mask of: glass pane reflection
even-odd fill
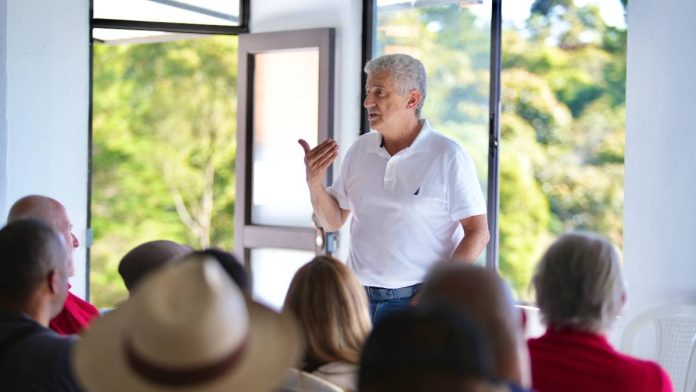
[[[294,250],[262,248],[251,250],[251,270],[253,281],[253,299],[276,310],[281,310],[288,289],[292,279],[297,270],[312,259],[316,255],[312,252]]]
[[[304,48],[302,49],[263,53],[255,56],[253,88],[253,153],[252,224],[293,227],[312,227],[312,210],[308,190],[305,184],[305,172],[302,149],[296,141],[304,138],[311,146],[316,145],[318,129],[319,48]]]
[[[240,25],[239,16],[239,0],[229,0],[223,1],[213,0],[94,0],[94,18],[101,19],[113,19],[137,21],[175,23],[197,24],[230,26],[236,26]]]

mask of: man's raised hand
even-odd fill
[[[305,153],[304,160],[306,168],[306,179],[309,186],[321,186],[324,180],[328,168],[338,155],[338,145],[334,140],[330,139],[325,140],[314,148],[310,149],[309,145],[304,139],[299,139],[298,142],[302,147]]]

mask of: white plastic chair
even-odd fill
[[[646,327],[653,326],[655,333],[655,354],[653,358],[664,367],[671,377],[675,392],[688,392],[687,387],[694,384],[696,374],[690,373],[693,365],[692,361],[696,342],[696,305],[683,305],[667,305],[649,310],[635,317],[626,327],[621,340],[621,351],[632,354],[637,333]],[[696,391],[693,387],[691,391]]]
[[[288,372],[280,390],[280,392],[344,392],[344,389],[330,382],[306,372],[291,368]]]

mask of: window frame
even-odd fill
[[[282,249],[314,251],[318,253],[331,253],[325,245],[332,241],[322,230],[309,228],[272,226],[252,223],[252,217],[253,145],[254,134],[253,119],[254,101],[253,97],[254,55],[289,49],[314,48],[319,49],[319,85],[318,130],[317,141],[333,137],[334,126],[335,46],[335,28],[320,28],[315,29],[296,30],[249,34],[240,39],[238,57],[238,95],[243,98],[238,100],[237,129],[237,191],[235,205],[235,253],[244,260],[245,266],[251,275],[251,250],[255,248],[278,248]],[[333,165],[328,168],[325,185],[330,185],[333,179],[331,174]],[[317,245],[318,235],[321,239],[321,246]]]
[[[90,34],[94,28],[122,29],[129,30],[143,30],[180,33],[205,34],[212,35],[237,35],[249,32],[250,0],[240,0],[239,6],[240,24],[237,26],[230,26],[198,24],[160,22],[97,18],[93,17],[93,9],[94,0],[90,0]]]

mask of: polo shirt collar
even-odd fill
[[[434,133],[429,123],[426,119],[423,119],[421,129],[419,133],[412,143],[408,148],[412,151],[418,151],[424,149],[427,145],[430,140],[430,136]],[[377,131],[373,131],[379,135],[373,143],[368,144],[367,151],[374,153],[378,153],[383,150],[384,144],[384,140],[382,135]]]
[[[430,140],[430,138],[433,133],[433,131],[429,123],[425,118],[422,121],[423,124],[421,129],[415,140],[414,140],[409,148],[415,151],[421,150],[425,148]]]

